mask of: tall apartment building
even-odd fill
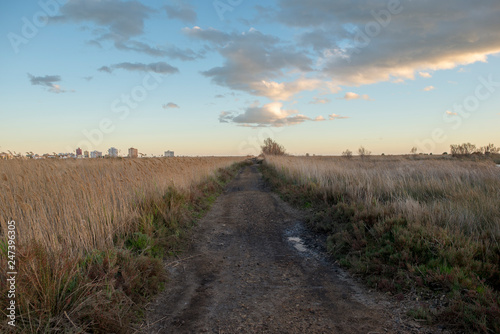
[[[77,148],[76,151],[76,156],[82,156],[82,149],[81,148]]]
[[[129,158],[137,158],[138,156],[138,150],[134,148],[129,148],[128,153]]]
[[[101,158],[102,156],[102,152],[97,151],[93,151],[91,152],[90,153],[90,158]]]
[[[167,157],[174,157],[174,151],[172,151],[168,150],[170,151],[165,151],[164,156]]]
[[[118,149],[117,149],[113,147],[111,147],[108,151],[109,158],[110,157],[114,158],[118,157]]]

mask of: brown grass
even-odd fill
[[[500,240],[500,169],[489,161],[477,162],[472,161],[429,158],[423,159],[411,159],[402,157],[392,158],[373,158],[369,161],[353,160],[332,157],[308,158],[267,156],[266,162],[300,183],[317,185],[325,195],[347,199],[368,205],[392,206],[395,212],[404,216],[411,222],[442,227],[449,230],[462,232],[469,237],[476,239],[486,238],[497,245]]]
[[[65,160],[19,160],[1,161],[0,166],[0,218],[1,231],[6,231],[7,219],[17,220],[18,243],[23,244],[35,241],[48,250],[55,251],[65,250],[71,255],[98,249],[102,250],[113,246],[113,236],[127,232],[137,222],[139,204],[146,199],[153,202],[164,195],[169,187],[184,190],[206,178],[219,168],[226,167],[241,159],[228,157],[210,158],[105,159]]]
[[[0,294],[7,297],[7,220],[16,220],[16,269],[18,273],[16,281],[16,328],[8,327],[6,321],[0,322],[0,332],[15,331],[20,333],[59,332],[127,333],[135,331],[134,323],[142,315],[145,302],[160,290],[165,282],[165,271],[161,260],[166,253],[175,253],[182,247],[183,239],[195,218],[205,211],[237,169],[229,167],[244,158],[233,157],[207,158],[49,160],[13,160],[0,162]],[[2,317],[6,319],[7,298],[1,297],[0,305]]]
[[[455,159],[450,157],[372,157],[368,159],[349,159],[337,157],[286,157],[266,156],[265,174],[284,198],[300,206],[312,209],[310,223],[313,228],[328,234],[328,248],[340,262],[354,273],[365,277],[368,283],[381,290],[396,294],[417,294],[421,304],[412,314],[426,315],[421,318],[444,322],[450,327],[469,332],[493,333],[500,332],[500,170],[491,160],[483,159],[476,161]]]

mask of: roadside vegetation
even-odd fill
[[[125,333],[134,331],[134,323],[140,319],[146,301],[161,290],[167,279],[162,261],[165,255],[174,255],[183,250],[188,229],[206,210],[241,166],[243,158],[213,158],[94,159],[86,161],[76,160],[64,161],[12,160],[0,162],[0,295],[7,296],[7,220],[15,220],[17,229],[16,248],[16,265],[18,272],[16,284],[17,332],[90,332],[101,333],[116,332]],[[0,299],[1,316],[6,319],[7,297]],[[13,331],[6,321],[1,321],[0,332]]]
[[[411,296],[420,303],[419,308],[412,310],[409,316],[426,321],[444,323],[459,331],[500,334],[500,170],[492,160],[499,159],[490,147],[481,159],[470,159],[461,153],[457,158],[450,156],[371,156],[366,149],[360,148],[358,157],[353,157],[350,151],[345,151],[342,157],[299,157],[266,155],[263,170],[265,176],[284,199],[300,207],[311,209],[310,226],[317,231],[328,234],[327,247],[341,265],[365,279],[368,284],[398,297]]]

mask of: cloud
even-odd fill
[[[366,94],[360,95],[356,93],[352,92],[347,92],[344,96],[344,97],[338,99],[350,100],[354,100],[359,99],[371,101],[372,99],[367,95]]]
[[[322,99],[318,97],[314,97],[312,102],[311,100],[309,103],[310,104],[326,104],[330,102],[331,102],[331,100],[326,98]]]
[[[54,82],[58,82],[61,81],[61,77],[58,75],[52,75],[38,76],[34,76],[28,73],[28,76],[32,85],[40,85],[44,86],[53,87],[54,86]]]
[[[179,5],[176,7],[168,5],[164,6],[166,12],[169,19],[177,19],[182,21],[186,23],[193,23],[197,20],[197,15],[192,6],[179,2]]]
[[[110,73],[112,73],[112,71],[113,71],[111,67],[107,66],[103,66],[99,68],[98,71]]]
[[[290,41],[259,32],[254,29],[243,33],[222,31],[211,28],[203,29],[197,26],[182,29],[185,35],[204,44],[202,51],[187,49],[175,45],[164,47],[136,40],[144,33],[145,23],[156,11],[138,1],[102,0],[69,0],[61,9],[61,15],[50,21],[78,23],[89,25],[96,38],[89,43],[99,46],[107,42],[113,43],[120,50],[138,52],[152,56],[183,60],[195,60],[204,57],[203,49],[218,52],[223,60],[218,66],[207,69],[201,73],[218,85],[279,101],[287,100],[303,91],[329,89],[339,90],[340,86],[356,87],[384,81],[393,82],[403,82],[419,76],[426,78],[437,70],[457,68],[476,62],[486,62],[489,55],[500,53],[500,35],[495,32],[500,30],[500,2],[496,0],[485,0],[478,2],[463,0],[442,0],[436,3],[428,1],[402,1],[398,13],[391,16],[386,25],[387,1],[379,0],[312,0],[307,2],[295,0],[279,0],[271,6],[255,8],[265,18],[269,18],[295,34]],[[196,13],[192,7],[180,1],[176,1],[162,8],[169,18],[193,24],[196,20]],[[371,27],[376,32],[366,33]],[[475,25],[463,24],[464,20]]]
[[[61,81],[61,77],[58,75],[56,75],[34,76],[28,73],[28,76],[32,85],[38,85],[46,87],[49,92],[56,93],[74,92],[74,90],[67,91],[67,90],[62,89],[60,85],[59,85],[55,83]]]
[[[299,114],[297,110],[289,110],[283,109],[283,104],[280,102],[273,102],[262,106],[257,103],[252,104],[251,106],[245,109],[243,113],[237,114],[233,112],[229,111],[222,112],[219,116],[219,121],[223,123],[235,123],[239,125],[253,127],[269,127],[267,126],[278,127],[289,126],[299,124],[308,121],[312,121],[312,119],[304,115]]]
[[[206,42],[216,45],[221,46],[227,43],[231,40],[231,35],[213,28],[203,29],[195,25],[192,29],[187,27],[182,29],[183,33],[192,38]]]
[[[115,64],[108,66],[103,66],[97,70],[104,72],[111,73],[116,69],[121,69],[129,71],[152,72],[163,74],[172,74],[180,72],[177,68],[170,65],[164,62],[151,63],[149,64],[124,62],[124,63]]]
[[[267,15],[299,32],[298,43],[314,51],[321,67],[319,72],[330,77],[338,85],[355,86],[385,81],[414,79],[416,73],[449,69],[477,62],[486,62],[488,55],[500,53],[500,35],[494,32],[500,30],[500,2],[493,0],[474,2],[463,0],[443,0],[438,2],[422,1],[405,1],[396,9],[399,13],[391,15],[388,11],[386,1],[378,0],[333,1],[327,0],[299,1],[295,0],[280,0],[276,9]],[[463,25],[464,19],[475,22],[474,26]],[[389,18],[382,16],[389,13]]]
[[[196,52],[189,48],[181,49],[175,46],[170,46],[163,48],[153,47],[145,43],[136,41],[126,41],[124,42],[116,42],[115,47],[120,50],[129,51],[133,51],[150,55],[156,57],[167,57],[171,59],[178,59],[184,61],[193,61],[204,57],[204,51]]]
[[[327,87],[322,79],[308,78],[305,74],[312,71],[313,62],[307,55],[276,37],[262,33],[254,29],[240,34],[234,33],[227,33],[214,29],[203,29],[199,27],[184,28],[184,33],[192,38],[206,42],[220,53],[224,60],[222,65],[202,72],[203,75],[209,78],[216,84],[236,90],[244,91],[259,96],[264,96],[274,100],[287,100],[299,92],[310,90],[315,90],[321,87]]]
[[[82,78],[85,79],[87,81],[91,81],[93,78],[93,76],[87,76]]]
[[[181,108],[178,105],[172,102],[170,102],[168,103],[163,105],[162,108],[164,109]]]
[[[288,110],[283,108],[283,104],[280,102],[273,102],[260,106],[260,104],[256,101],[241,113],[237,113],[232,111],[225,111],[220,113],[219,120],[222,123],[234,123],[240,126],[251,127],[279,127],[297,125],[307,121],[318,122],[327,120],[322,116],[318,116],[313,119],[307,116],[301,114],[296,110]]]
[[[196,52],[191,49],[188,48],[182,49],[175,46],[169,46],[164,51],[165,55],[171,59],[178,59],[184,61],[192,61],[204,58],[205,56],[205,51],[200,51]]]
[[[435,87],[433,86],[428,86],[423,89],[425,91],[431,91],[435,89]]]
[[[329,120],[343,119],[347,119],[351,117],[343,116],[341,116],[334,113],[333,113],[329,115]]]
[[[448,110],[446,112],[447,115],[459,115],[455,112],[452,112]]]
[[[328,88],[327,83],[316,79],[298,78],[292,81],[288,82],[265,81],[267,80],[248,82],[247,91],[255,95],[267,97],[273,100],[288,100],[298,93],[305,91],[311,91],[319,89],[324,89]],[[332,93],[337,92],[337,88],[331,86],[327,92]]]
[[[127,40],[132,37],[141,35],[144,31],[144,21],[155,11],[137,1],[104,0],[100,1],[93,0],[91,1],[85,0],[69,0],[60,9],[61,15],[50,20],[62,22],[92,23],[98,27],[104,29],[101,36],[115,40]]]
[[[102,48],[102,47],[101,43],[95,40],[92,40],[84,42],[88,45],[97,47],[98,48]]]
[[[220,113],[219,118],[219,122],[223,123],[227,123],[231,122],[234,117],[233,112],[229,111],[224,111]]]
[[[179,59],[184,61],[202,58],[204,54],[188,49],[180,49],[174,45],[164,48],[157,47],[133,39],[144,34],[145,21],[156,11],[138,1],[104,0],[70,0],[60,8],[61,15],[51,18],[51,22],[70,23],[81,23],[94,25],[89,28],[97,37],[85,43],[102,48],[102,42],[111,41],[118,50],[139,52],[156,57],[168,57],[172,59]],[[196,20],[196,14],[190,5],[180,2],[177,7],[166,5],[165,9],[169,18],[182,20],[191,23]]]

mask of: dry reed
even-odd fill
[[[266,160],[268,164],[285,173],[285,175],[304,185],[314,183],[327,195],[363,203],[369,206],[390,207],[414,223],[435,225],[454,232],[463,233],[471,238],[487,238],[496,243],[500,240],[500,169],[489,161],[478,162],[462,160],[438,159],[414,159],[402,157],[383,157],[364,160],[329,157],[287,157],[267,156]]]
[[[0,162],[0,223],[2,231],[6,231],[7,220],[14,219],[17,223],[18,246],[35,241],[49,251],[56,253],[62,251],[70,257],[97,249],[106,249],[113,246],[113,236],[129,231],[138,218],[138,207],[141,201],[161,199],[171,186],[181,190],[186,189],[212,174],[216,170],[230,165],[243,159],[235,157],[223,157],[187,158],[117,159],[57,160],[13,160]]]

